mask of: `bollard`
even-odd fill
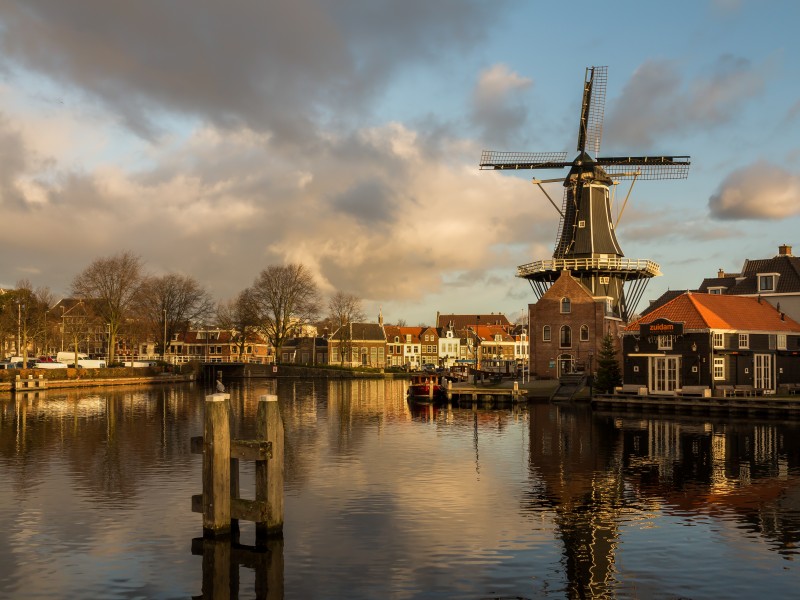
[[[267,536],[282,532],[284,517],[284,499],[283,495],[284,477],[284,428],[276,395],[265,395],[260,397],[257,412],[257,435],[259,439],[272,441],[272,456],[267,460],[257,462],[255,474],[256,482],[256,501],[266,501],[268,509],[266,522],[256,522],[257,543]]]
[[[231,526],[231,487],[230,465],[231,451],[230,428],[230,394],[213,394],[205,398],[205,411],[203,445],[203,534],[211,537],[229,535]]]

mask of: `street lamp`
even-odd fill
[[[44,350],[44,354],[49,356],[49,354],[47,346],[47,330],[48,326],[47,317],[50,309],[46,309],[44,315],[44,344],[43,342]]]
[[[19,357],[20,354],[21,340],[21,303],[19,299],[17,299],[18,309],[18,331],[16,349],[16,353]]]
[[[166,363],[166,355],[167,333],[167,312],[166,308],[163,309],[164,321],[164,333],[162,351],[162,361]]]

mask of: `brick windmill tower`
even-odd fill
[[[556,323],[535,323],[533,305],[531,312],[531,342],[532,358],[537,337],[544,343],[546,337],[557,346],[546,364],[556,360],[559,375],[577,367],[575,351],[584,353],[584,359],[599,348],[599,338],[611,329],[605,324],[602,331],[592,324],[598,316],[583,315],[588,323],[578,324],[571,317],[574,300],[584,301],[588,298],[595,304],[601,304],[603,321],[611,319],[624,324],[632,316],[650,278],[661,274],[659,265],[650,260],[625,258],[614,231],[617,225],[612,216],[610,186],[619,180],[631,180],[631,188],[636,180],[679,179],[688,177],[689,156],[599,156],[607,81],[607,67],[588,67],[585,75],[577,141],[578,155],[570,162],[566,160],[566,153],[556,152],[543,153],[483,151],[479,168],[496,170],[521,169],[570,169],[565,178],[534,180],[561,216],[552,258],[532,262],[518,267],[516,275],[529,281],[539,303],[556,295],[560,304],[556,314],[563,316]],[[560,209],[540,184],[563,180],[564,194]],[[573,298],[574,290],[567,294],[558,283],[564,274],[578,284],[580,298]],[[573,344],[572,327],[579,327],[578,344]],[[627,203],[627,196],[619,212],[620,217]],[[544,329],[537,333],[534,325]],[[587,334],[583,324],[591,329]]]

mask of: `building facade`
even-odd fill
[[[761,394],[774,394],[784,385],[800,382],[800,324],[764,300],[740,296],[685,292],[627,327],[622,336],[623,364],[623,381],[645,387],[650,395],[674,395],[687,386],[707,388],[712,392],[743,386]]]
[[[529,305],[530,341],[530,362],[531,374],[543,379],[556,378],[575,372],[593,372],[595,368],[595,357],[599,356],[603,337],[609,334],[616,340],[623,324],[609,299],[605,297],[596,297],[581,283],[565,270],[535,304]]]

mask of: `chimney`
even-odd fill
[[[779,256],[792,256],[792,246],[791,246],[784,244],[779,246]]]
[[[718,269],[718,273],[717,277],[720,278],[724,278],[725,276],[725,272],[722,268]]]

